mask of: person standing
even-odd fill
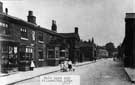
[[[70,72],[72,69],[72,61],[70,59],[68,62],[68,68]]]
[[[34,70],[35,66],[33,59],[31,61],[30,70]]]
[[[67,72],[68,70],[68,63],[66,59],[64,62],[64,71]]]
[[[62,71],[63,73],[64,69],[64,63],[63,60],[60,64],[60,71]]]

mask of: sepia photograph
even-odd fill
[[[0,85],[135,85],[135,0],[0,0]]]

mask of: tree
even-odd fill
[[[105,47],[108,52],[110,57],[114,56],[113,55],[112,53],[115,51],[115,47],[113,43],[111,42],[110,42],[106,44]]]

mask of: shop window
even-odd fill
[[[20,29],[21,33],[21,39],[28,38],[27,29],[26,28],[22,28]]]
[[[8,51],[8,46],[4,46],[4,44],[1,49],[2,49],[2,53],[7,53]]]
[[[32,57],[33,49],[29,47],[21,47],[20,50],[21,60],[30,60]]]
[[[60,51],[62,52],[60,52],[60,57],[65,57],[65,52]]]
[[[32,48],[28,48],[27,46],[26,51],[26,60],[31,60],[32,58]]]
[[[55,53],[53,49],[48,49],[48,58],[55,58]]]
[[[12,69],[12,68],[16,67],[18,63],[17,60],[17,47],[11,46],[7,47],[9,48],[8,57],[8,61],[10,69],[11,71]]]

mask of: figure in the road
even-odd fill
[[[64,69],[64,61],[61,61],[60,66],[60,71],[62,71],[63,73]]]
[[[71,60],[69,60],[68,63],[68,67],[69,71],[75,71],[75,68],[74,68]]]
[[[70,59],[68,62],[68,68],[70,72],[72,69],[72,61]]]
[[[68,61],[66,59],[64,62],[64,72],[67,72],[68,70]]]

